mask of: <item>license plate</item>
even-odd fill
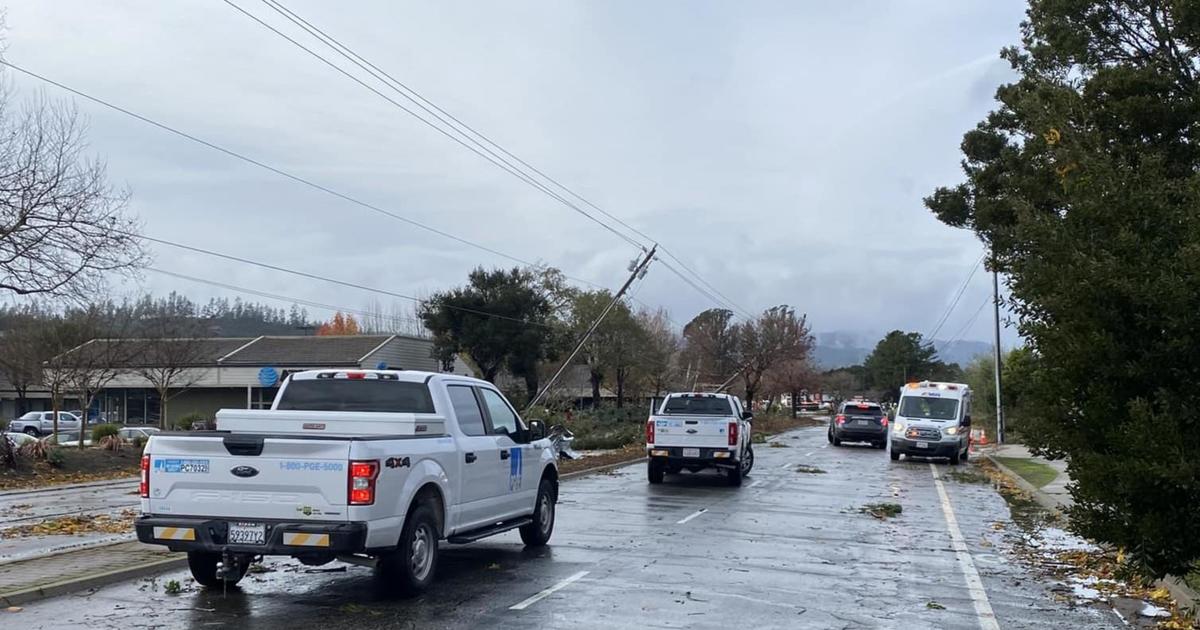
[[[859,420],[855,421],[856,425],[865,426],[869,425],[870,423],[869,421],[865,420]]]
[[[228,544],[256,545],[261,545],[265,544],[265,524],[260,523],[230,522],[228,525]]]
[[[929,448],[929,443],[927,442],[917,442],[916,445],[917,448]]]
[[[684,448],[682,456],[686,458],[700,458],[700,449],[696,448]]]

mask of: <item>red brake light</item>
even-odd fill
[[[881,417],[881,426],[886,427],[888,426],[888,419],[886,415]]]
[[[738,442],[739,432],[739,424],[736,422],[730,422],[728,426],[728,446],[736,446]]]
[[[646,440],[648,444],[654,444],[655,440],[655,427],[653,419],[647,420],[646,429]]]
[[[840,414],[835,417],[836,424],[844,424],[846,420],[846,416]]]
[[[866,409],[870,408],[869,404],[861,403],[856,406],[861,409]]]
[[[139,493],[142,498],[149,498],[149,479],[150,459],[150,455],[143,455],[140,462],[140,476]]]
[[[350,461],[348,489],[348,505],[369,505],[374,504],[376,479],[379,471],[379,464],[377,460],[370,461]]]
[[[365,379],[365,372],[346,372],[346,379],[356,380],[360,380]]]

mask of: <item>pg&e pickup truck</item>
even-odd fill
[[[386,586],[406,595],[416,594],[432,583],[437,566],[439,541],[467,543],[517,528],[526,546],[545,546],[553,531],[558,490],[557,462],[542,423],[525,423],[497,389],[488,382],[460,376],[413,371],[328,369],[294,373],[281,387],[270,410],[219,410],[215,431],[155,434],[150,438],[141,461],[141,514],[135,524],[138,540],[186,553],[195,581],[207,587],[238,583],[254,559],[268,555],[290,556],[315,567],[335,560],[373,567]]]
[[[646,429],[648,464],[648,481],[652,484],[661,484],[666,473],[676,474],[685,469],[696,473],[709,467],[725,471],[729,485],[740,486],[744,477],[750,473],[754,460],[751,425],[753,414],[743,408],[740,400],[735,396],[711,393],[674,393],[667,396],[657,413],[648,419]]]

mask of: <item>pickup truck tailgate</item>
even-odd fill
[[[663,446],[710,447],[728,447],[728,427],[731,419],[726,417],[671,415],[661,415],[652,417],[655,424],[655,444]]]
[[[273,519],[347,520],[348,462],[350,441],[334,439],[294,439],[285,437],[161,435],[152,437],[146,451],[150,454],[148,513],[162,515]]]

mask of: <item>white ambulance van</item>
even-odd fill
[[[890,437],[890,459],[897,462],[901,456],[932,458],[947,458],[951,464],[956,465],[968,459],[971,418],[971,393],[967,384],[923,381],[902,386]]]

